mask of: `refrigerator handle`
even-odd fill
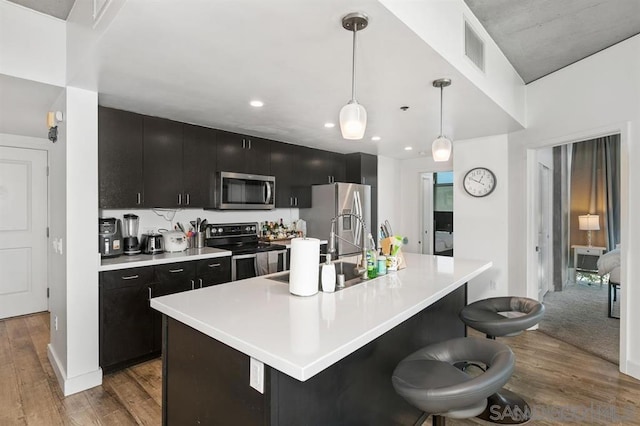
[[[360,197],[359,192],[355,190],[354,195],[354,206],[353,210],[358,217],[362,217],[362,209]],[[354,242],[356,245],[360,245],[361,231],[361,224],[357,222],[360,220],[356,219],[356,227],[351,226],[354,231]],[[354,219],[352,217],[352,224]]]

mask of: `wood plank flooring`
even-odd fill
[[[47,357],[46,348],[49,338],[49,316],[47,312],[0,321],[0,425],[161,425],[161,360],[153,360],[104,377],[103,385],[65,398],[61,392]],[[516,337],[500,339],[514,350],[517,360],[516,370],[507,387],[525,397],[532,407],[536,417],[528,424],[543,425],[575,424],[584,425],[640,425],[640,381],[619,373],[615,365],[541,333],[528,332]],[[448,419],[447,424],[453,426],[462,425],[489,424],[477,419],[456,420]]]

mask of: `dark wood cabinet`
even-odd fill
[[[99,164],[99,208],[120,208],[141,207],[143,202],[143,172],[142,168],[143,156],[143,146],[142,142],[143,128],[143,116],[138,114],[99,106],[98,113],[98,134],[99,142],[98,146]]]
[[[333,153],[332,165],[333,163],[333,182],[346,182],[346,162],[345,155],[340,153]]]
[[[262,175],[271,175],[270,153],[271,149],[271,141],[255,137],[245,136],[235,133],[219,131],[217,142],[217,170],[227,172],[248,173]]]
[[[219,131],[212,129],[193,125],[185,124],[183,130],[183,163],[182,167],[183,187],[183,206],[192,208],[203,207],[215,207],[215,190],[217,154],[217,142]]]
[[[230,256],[225,257],[205,259],[121,270],[100,272],[99,277],[99,328],[100,364],[105,372],[111,372],[157,356],[161,353],[161,314],[150,307],[149,298],[162,296],[223,283],[231,281],[231,263]]]
[[[100,358],[100,365],[106,373],[124,367],[153,356],[154,346],[154,336],[152,312],[149,303],[153,278],[153,267],[143,267],[116,271],[100,272],[99,299],[99,310],[100,326],[99,330]]]
[[[144,181],[144,206],[164,208],[177,207],[183,207],[184,202],[182,189],[183,139],[183,127],[181,123],[155,117],[145,116],[143,121],[144,127],[143,137],[144,155],[143,169]]]
[[[272,143],[270,156],[271,170],[276,179],[276,197],[275,202],[276,208],[286,208],[294,206],[293,193],[293,188],[295,179],[294,164],[298,159],[298,155],[293,145],[282,143]]]
[[[221,257],[223,258],[203,259],[196,262],[196,281],[195,281],[197,288],[206,287],[232,281],[231,280],[231,257]]]

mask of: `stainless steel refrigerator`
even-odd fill
[[[356,196],[357,192],[362,206],[362,215],[368,232],[374,234],[371,230],[371,187],[366,185],[347,183],[331,183],[333,184],[312,185],[312,201],[311,208],[300,210],[300,218],[307,222],[307,235],[311,237],[329,241],[331,228],[331,220],[340,213],[357,213]],[[355,218],[346,216],[336,221],[336,234],[340,238],[336,238],[336,249],[339,256],[355,254],[360,254],[358,247],[367,238],[366,234],[359,233],[358,222]],[[344,242],[341,238],[348,240],[352,243]]]

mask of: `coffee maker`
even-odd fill
[[[133,255],[141,253],[138,237],[139,217],[133,214],[124,214],[123,217],[124,243],[124,255]]]
[[[121,221],[119,219],[111,218],[99,218],[99,251],[102,257],[112,257],[121,255],[123,252],[121,225]]]

